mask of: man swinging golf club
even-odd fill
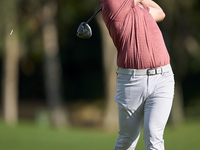
[[[142,125],[144,125],[143,129],[145,145],[145,150],[164,150],[164,145],[163,134],[171,109],[174,92],[174,78],[170,63],[170,58],[162,36],[162,34],[156,22],[164,19],[165,15],[160,6],[151,0],[101,0],[102,16],[105,23],[116,47],[118,52],[117,63],[118,67],[116,91],[115,101],[118,103],[119,123],[119,135],[115,145],[115,150],[135,150],[135,148],[139,138]]]

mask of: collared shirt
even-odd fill
[[[170,58],[161,32],[157,24],[149,12],[149,7],[141,4],[134,5],[134,0],[101,0],[102,16],[105,23],[107,27],[111,37],[116,47],[118,52],[117,59],[117,65],[122,68],[139,69],[155,68],[166,65],[170,63]]]

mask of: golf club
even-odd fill
[[[91,28],[88,23],[103,9],[101,8],[86,22],[82,22],[79,26],[77,30],[77,36],[81,38],[90,38],[92,36],[92,32]]]

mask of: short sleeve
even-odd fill
[[[109,20],[113,20],[115,19],[120,20],[124,18],[130,11],[134,6],[134,1],[132,0],[101,0],[101,3],[102,13],[104,17],[109,18]]]
[[[147,5],[139,4],[139,8],[140,7],[148,11],[149,13],[150,9]]]

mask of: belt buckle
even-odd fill
[[[155,69],[148,69],[147,72],[148,77],[149,76],[157,74],[157,70]]]

